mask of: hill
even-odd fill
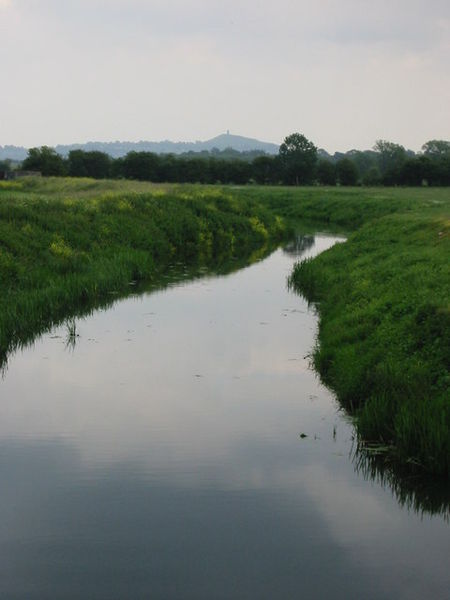
[[[119,141],[111,142],[89,142],[82,144],[56,145],[55,150],[60,154],[66,157],[71,150],[80,149],[87,151],[100,151],[106,153],[114,158],[125,156],[128,152],[134,151],[138,152],[145,151],[161,154],[171,153],[176,154],[195,152],[210,151],[214,149],[223,150],[230,148],[241,152],[257,150],[272,154],[278,154],[278,145],[238,135],[232,135],[227,132],[206,141],[186,142],[175,142],[167,140],[158,142],[150,141],[128,142]],[[0,160],[6,159],[23,160],[28,156],[26,147],[8,146],[0,146]]]

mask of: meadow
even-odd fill
[[[345,231],[348,241],[296,266],[289,283],[316,305],[320,318],[318,340],[311,359],[326,384],[335,391],[339,400],[354,417],[360,443],[370,451],[413,469],[446,476],[450,475],[450,398],[449,394],[450,320],[450,191],[437,188],[356,188],[163,185],[136,182],[59,178],[0,183],[0,359],[4,361],[14,347],[84,307],[111,299],[110,293],[122,293],[138,281],[155,281],[172,262],[215,264],[225,257],[248,257],[254,250],[282,240],[300,223],[311,230]]]

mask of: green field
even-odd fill
[[[411,467],[446,476],[450,475],[450,411],[449,382],[450,332],[450,193],[448,189],[326,188],[167,186],[142,183],[58,178],[0,183],[0,357],[2,361],[14,347],[85,306],[106,301],[112,291],[124,292],[132,281],[157,279],[170,263],[178,262],[214,264],[230,256],[248,257],[255,249],[280,240],[295,223],[308,223],[311,230],[345,231],[349,239],[312,260],[300,264],[292,275],[291,284],[319,306],[320,321],[318,341],[313,360],[322,377],[356,419],[360,441]]]

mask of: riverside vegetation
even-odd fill
[[[376,453],[385,452],[411,468],[446,476],[450,475],[450,399],[449,395],[450,319],[450,194],[446,189],[324,188],[157,186],[145,183],[62,179],[45,179],[0,183],[0,344],[3,360],[14,345],[92,301],[101,301],[113,290],[124,290],[131,281],[155,278],[171,261],[217,261],[222,255],[248,254],[255,248],[282,238],[296,221],[311,221],[317,229],[342,229],[349,233],[347,242],[297,265],[290,283],[319,308],[320,324],[314,363],[325,383],[335,390],[340,401],[354,416],[360,440],[370,447],[376,441]]]
[[[131,283],[154,279],[170,264],[178,261],[212,263],[234,255],[247,256],[256,248],[279,240],[287,232],[283,222],[254,198],[240,202],[227,191],[211,188],[178,188],[148,184],[72,179],[28,180],[0,183],[0,362],[4,362],[10,349],[31,339],[33,335],[82,307],[108,299],[111,292],[123,291]]]
[[[297,265],[291,278],[292,285],[318,306],[320,317],[318,341],[312,360],[325,383],[333,389],[344,406],[354,415],[360,440],[374,452],[386,454],[388,460],[399,459],[402,464],[448,477],[450,472],[450,194],[444,190],[385,190],[306,193],[305,199],[294,207],[281,196],[279,201],[285,212],[297,216],[306,214],[330,225],[334,223],[357,230],[350,234],[346,243],[337,245],[313,260],[306,260]]]

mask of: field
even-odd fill
[[[124,292],[135,281],[156,279],[170,263],[178,262],[214,264],[229,256],[249,256],[253,250],[282,239],[297,222],[308,223],[311,230],[346,231],[349,241],[297,266],[290,283],[318,307],[320,318],[319,336],[313,360],[325,383],[337,393],[338,398],[355,417],[360,440],[370,449],[410,467],[446,476],[450,475],[450,400],[449,396],[450,318],[450,193],[448,189],[338,188],[301,188],[174,186],[58,178],[0,184],[0,357],[4,362],[9,351],[44,329],[84,307],[107,300],[112,291]]]

